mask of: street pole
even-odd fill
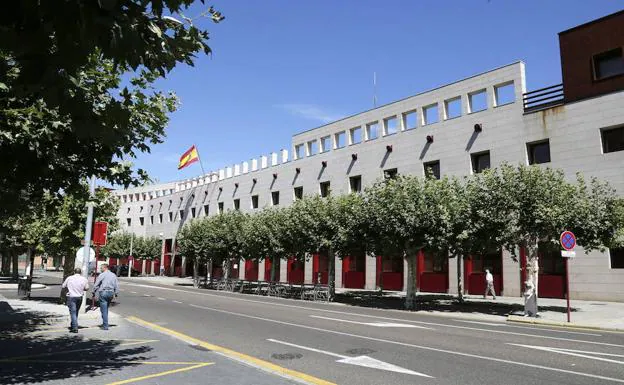
[[[566,286],[566,291],[567,311],[567,322],[570,323],[571,321],[570,300],[569,279],[569,268],[568,270],[569,263],[568,265],[569,258],[567,257],[563,259],[565,260],[566,280],[565,284]]]
[[[131,233],[130,250],[130,254],[128,260],[128,276],[130,279],[131,275],[131,271],[134,259],[132,253],[133,255],[133,241],[134,233]]]
[[[93,217],[94,204],[93,199],[95,195],[95,186],[96,180],[95,176],[92,176],[90,181],[89,192],[89,200],[87,204],[87,216],[85,228],[85,232],[83,252],[83,256],[82,275],[88,279],[90,252],[91,237]],[[82,308],[86,310],[86,292],[82,300]],[[97,267],[97,261],[96,264]]]

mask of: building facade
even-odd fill
[[[560,33],[563,83],[530,92],[526,90],[525,65],[521,61],[501,67],[294,135],[290,148],[245,161],[193,179],[116,191],[122,204],[118,215],[122,228],[140,235],[160,236],[163,240],[163,262],[173,274],[184,274],[183,256],[176,256],[175,237],[187,221],[229,210],[253,212],[272,205],[287,206],[303,195],[345,194],[359,190],[395,173],[423,176],[428,168],[436,175],[465,176],[502,163],[538,164],[563,170],[571,180],[577,172],[609,181],[620,194],[624,194],[624,35],[624,11]],[[624,250],[585,253],[581,249],[570,263],[570,291],[572,299],[624,301]],[[407,272],[406,262],[377,257],[365,257],[336,261],[336,287],[403,289]],[[484,270],[488,267],[494,274],[498,292],[510,296],[520,296],[524,261],[514,262],[506,251],[468,258],[462,267],[468,293],[483,294]],[[439,261],[424,255],[418,255],[417,282],[420,291],[457,293],[457,268],[454,260]],[[563,297],[565,290],[563,263],[560,254],[540,252],[540,296]],[[303,264],[285,260],[280,267],[280,280],[292,282],[326,280],[327,261],[317,254]],[[247,262],[233,273],[243,278],[265,279],[268,262]],[[160,260],[150,268],[158,272]]]

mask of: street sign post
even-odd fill
[[[575,258],[575,253],[573,250],[577,244],[575,235],[570,231],[563,231],[560,236],[560,243],[564,250],[561,251],[561,254],[565,262],[566,278],[565,282],[566,288],[567,314],[567,318],[568,324],[570,321],[570,305],[569,274],[569,258]]]

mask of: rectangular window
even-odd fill
[[[302,144],[298,144],[300,145],[295,145],[295,159],[300,159],[304,157],[304,145]]]
[[[222,202],[218,202],[218,210],[219,214],[222,214],[224,211],[224,203]]]
[[[427,125],[436,123],[439,121],[438,108],[438,103],[429,106],[423,107],[423,125]]]
[[[255,195],[251,197],[252,210],[253,209],[258,209],[259,205],[259,196],[257,195]]]
[[[131,225],[131,218],[127,218],[126,221],[128,227],[132,226]]]
[[[334,136],[334,147],[337,149],[345,147],[346,143],[346,134],[343,130],[343,132],[336,133]]]
[[[307,141],[307,155],[309,156],[316,155],[318,152],[318,145],[317,140]]]
[[[450,99],[445,101],[445,118],[447,119],[451,119],[459,117],[462,115],[461,106],[461,97],[455,97],[457,98]]]
[[[373,140],[377,138],[378,136],[378,122],[373,122],[375,123],[370,123],[366,125],[366,140]]]
[[[328,197],[330,194],[330,183],[331,182],[328,181],[320,183],[320,193],[321,197]]]
[[[530,165],[536,164],[549,163],[551,160],[550,156],[549,139],[544,141],[535,142],[531,143],[527,143],[527,149],[528,161]]]
[[[353,176],[349,178],[350,190],[351,193],[360,193],[362,189],[362,187],[361,176]]]
[[[233,204],[234,211],[235,210],[240,210],[240,199],[234,199]]]
[[[204,216],[208,216],[209,214],[209,205],[205,205],[203,206]]]
[[[140,206],[140,208],[139,212],[142,213],[144,208],[143,206]]]
[[[144,226],[145,224],[144,217],[139,217],[139,220],[140,226]]]
[[[468,94],[468,105],[469,113],[473,113],[485,110],[487,109],[487,93],[485,89]]]
[[[159,219],[158,223],[161,224],[163,223],[163,214],[159,214]]]
[[[383,134],[384,136],[389,135],[395,134],[398,130],[398,127],[396,115],[392,117],[389,117],[383,120],[383,130],[384,128]]]
[[[398,170],[395,168],[391,169],[388,169],[383,171],[384,175],[384,179],[394,179],[396,178],[398,174]]]
[[[486,169],[490,169],[490,151],[472,154],[471,155],[472,167],[473,173],[479,173]]]
[[[611,77],[613,76],[624,75],[624,56],[622,47],[618,47],[618,48],[592,56],[593,60],[594,80],[599,80]]]
[[[362,141],[361,132],[361,127],[355,127],[349,130],[350,138],[349,136],[350,141],[349,144],[357,144],[361,142]]]
[[[602,139],[603,153],[607,153],[619,151],[624,151],[624,126],[614,128],[606,129],[601,130]]]
[[[173,212],[168,212],[168,218],[169,222],[173,222]]]
[[[299,186],[301,187],[295,187],[294,190],[294,196],[295,200],[298,200],[303,199],[303,187]]]
[[[180,221],[184,220],[184,210],[179,210],[179,219]]]
[[[196,217],[196,208],[194,207],[192,208],[191,209],[191,217],[194,218]]]
[[[495,99],[495,106],[500,106],[512,103],[515,101],[515,92],[514,85],[513,81],[511,82],[505,83],[494,87]]]
[[[436,179],[440,179],[440,160],[435,160],[437,161],[433,161],[424,163],[424,168],[425,176],[430,177],[432,177]]]
[[[152,216],[154,215],[150,216],[150,225],[154,225],[154,216]]]
[[[611,268],[614,269],[624,269],[624,248],[613,248],[609,250]]]
[[[331,147],[331,138],[330,136],[326,136],[322,138],[321,139],[321,147],[320,151],[324,153],[330,151]]]
[[[409,111],[402,114],[402,121],[403,129],[405,130],[409,130],[413,129],[417,127],[417,112],[418,111],[414,110],[413,111]]]
[[[280,201],[280,196],[279,191],[274,191],[272,192],[271,193],[271,197],[272,205],[275,206],[279,205]]]

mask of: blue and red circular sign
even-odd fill
[[[570,231],[565,231],[561,234],[560,238],[560,242],[563,248],[568,251],[574,249],[576,245],[576,238],[574,234]]]

